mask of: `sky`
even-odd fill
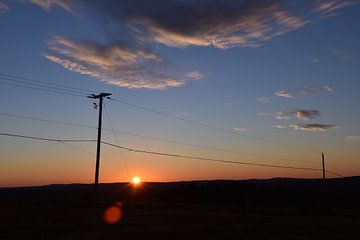
[[[98,111],[94,106],[95,100],[85,97],[89,94],[104,92],[112,93],[111,99],[106,99],[103,115],[103,141],[128,148],[210,159],[299,168],[321,169],[321,152],[324,152],[328,177],[360,175],[360,109],[357,105],[360,101],[360,27],[360,0],[308,0],[304,1],[240,0],[229,1],[153,0],[0,0],[0,132],[21,135],[57,139],[77,139],[96,140]],[[180,181],[207,179],[263,179],[277,177],[320,178],[322,171],[224,163],[197,159],[154,155],[123,150],[103,144],[100,168],[100,182],[113,182],[128,181],[134,176],[138,176],[144,181]],[[55,183],[93,183],[96,147],[95,142],[53,142],[5,136],[0,136],[0,187],[40,185]]]

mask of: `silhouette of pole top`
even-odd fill
[[[95,94],[91,94],[86,97],[96,99],[100,98],[107,97],[113,94],[110,93],[101,93],[97,95]]]

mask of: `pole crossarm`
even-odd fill
[[[97,99],[107,97],[113,95],[110,93],[102,93],[98,94],[97,95],[95,94],[91,94],[87,96],[88,98]]]

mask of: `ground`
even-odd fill
[[[325,213],[322,209],[276,208],[246,208],[219,206],[206,206],[186,204],[179,204],[131,202],[121,204],[123,218],[115,224],[107,224],[104,219],[104,213],[108,207],[120,205],[119,203],[93,199],[79,200],[20,199],[16,200],[2,198],[1,203],[1,210],[0,239],[155,239],[289,239],[294,240],[299,239],[359,239],[360,233],[360,212],[356,210],[331,210]]]

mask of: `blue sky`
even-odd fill
[[[115,138],[111,132],[104,131],[104,139],[126,146],[149,150],[233,160],[306,167],[319,167],[320,152],[324,151],[329,161],[329,169],[346,176],[359,174],[360,167],[358,146],[360,142],[359,77],[360,30],[358,26],[360,9],[359,1],[314,0],[310,1],[234,1],[230,2],[206,1],[86,1],[58,0],[4,1],[0,2],[0,73],[96,91],[112,92],[114,98],[227,130],[277,142],[314,150],[310,152],[268,143],[191,124],[110,101],[106,106],[115,129],[175,141],[283,158],[301,160],[297,162],[289,162],[209,150],[120,134]],[[81,149],[93,153],[95,149],[93,144],[75,144],[76,149],[68,146],[1,137],[1,163],[6,174],[0,174],[0,185],[27,185],[57,182],[92,182],[94,157],[77,150]],[[279,177],[319,177],[319,173],[235,166],[135,154],[124,152],[122,158],[117,150],[104,146],[101,178],[103,182],[126,181],[134,175],[141,175],[146,181],[159,181],[226,178],[238,179]],[[92,108],[92,101],[85,97],[81,98],[9,85],[10,80],[1,79],[1,113],[11,114],[97,126],[97,110]],[[1,132],[47,137],[94,139],[97,130],[68,126],[64,126],[0,115]],[[104,115],[104,128],[111,128],[110,123]]]

